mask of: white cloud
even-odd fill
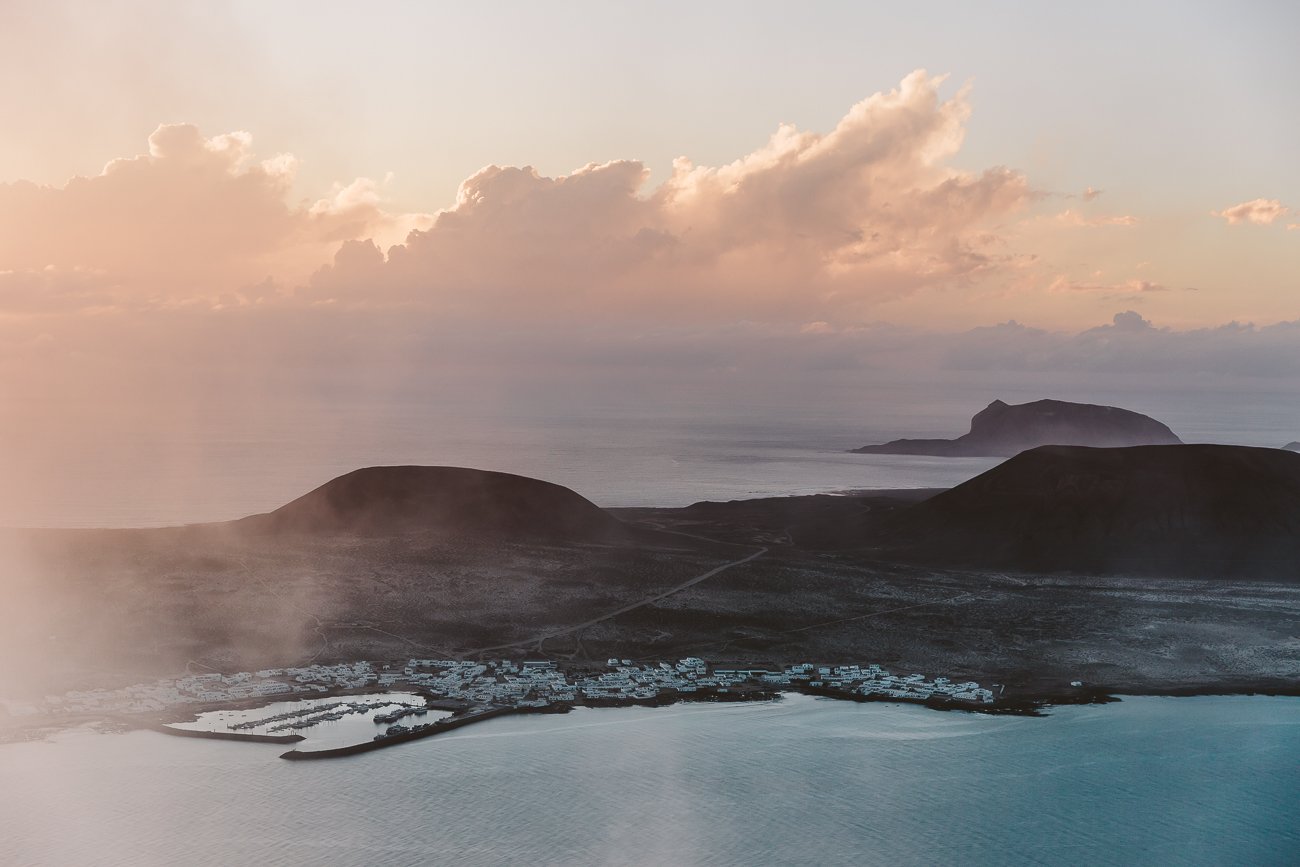
[[[531,168],[488,166],[463,183],[454,206],[438,214],[432,226],[388,251],[346,249],[310,283],[311,297],[353,305],[412,304],[449,312],[490,309],[495,316],[624,313],[636,315],[821,319],[921,288],[959,284],[998,269],[1009,257],[1002,247],[997,224],[1034,197],[1023,175],[1000,167],[969,174],[947,164],[960,148],[969,111],[966,88],[944,101],[938,93],[943,79],[918,70],[895,90],[876,94],[853,107],[831,132],[820,134],[782,125],[764,146],[724,166],[705,168],[680,157],[669,180],[647,191],[647,169],[635,160],[588,165],[567,176],[545,177]]]
[[[1224,219],[1230,224],[1250,223],[1260,225],[1268,225],[1285,216],[1291,211],[1277,199],[1266,199],[1260,198],[1235,205],[1212,213]]]

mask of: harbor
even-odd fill
[[[895,675],[878,664],[727,665],[687,656],[672,662],[611,658],[601,663],[563,663],[553,659],[479,660],[412,658],[397,662],[363,661],[232,673],[206,672],[111,690],[80,691],[49,697],[39,712],[52,722],[97,715],[176,736],[293,745],[282,757],[291,760],[331,758],[362,753],[433,736],[508,714],[565,713],[576,707],[662,706],[682,702],[738,702],[772,700],[787,692],[842,699],[918,704],[937,709],[989,712],[1035,712],[997,699],[995,691],[976,682],[913,674]]]
[[[159,730],[175,735],[268,743],[295,744],[305,749],[326,750],[370,739],[376,730],[382,732],[397,720],[410,716],[432,720],[450,716],[451,710],[430,708],[428,697],[415,692],[396,691],[335,697],[280,701],[251,708],[225,708],[210,710],[194,715],[195,719],[158,726]]]

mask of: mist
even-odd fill
[[[1184,3],[687,3],[325,4],[304,0],[5,0],[0,37],[0,750],[0,864],[54,865],[549,863],[1279,863],[1295,857],[1300,624],[1300,111],[1300,6]]]
[[[860,445],[908,436],[956,436],[989,401],[1052,398],[1127,407],[1163,420],[1187,441],[1279,446],[1300,436],[1300,353],[1292,325],[1176,331],[1127,312],[1080,332],[1050,331],[1009,323],[951,333],[893,326],[784,328],[747,322],[728,327],[638,328],[626,323],[489,328],[470,321],[456,327],[418,316],[337,311],[294,314],[254,311],[101,318],[94,327],[50,324],[49,338],[0,362],[7,400],[0,407],[0,465],[7,483],[0,497],[0,526],[147,526],[230,519],[275,507],[344,471],[384,463],[456,464],[521,472],[572,486],[602,505],[684,505],[682,489],[654,498],[663,485],[634,489],[646,479],[673,477],[700,500],[749,490],[689,460],[691,435],[742,461],[755,450],[788,447],[814,463]],[[851,465],[837,467],[844,480],[800,484],[796,473],[754,479],[753,490],[868,487],[872,477]],[[979,468],[962,466],[938,481],[954,485]]]

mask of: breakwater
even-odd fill
[[[498,707],[480,712],[455,716],[430,724],[426,727],[414,729],[397,734],[342,747],[318,750],[292,750],[281,755],[281,758],[289,760],[303,760],[336,758],[368,752],[403,743],[428,737],[484,720],[510,714],[515,714],[532,710],[531,708]]]
[[[223,731],[213,731],[197,729],[184,729],[163,725],[153,725],[153,729],[172,736],[248,742],[284,744],[296,743],[304,740],[304,736],[295,734],[285,735],[270,735]]]

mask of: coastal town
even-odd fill
[[[402,663],[355,662],[224,674],[217,672],[196,673],[111,690],[99,689],[49,696],[34,711],[50,716],[119,715],[161,715],[179,710],[264,701],[280,701],[358,693],[373,689],[412,689],[429,699],[456,703],[461,709],[563,709],[573,706],[668,703],[681,700],[740,700],[769,697],[790,690],[855,699],[915,702],[969,709],[986,708],[994,704],[994,692],[973,681],[956,682],[944,677],[928,678],[921,674],[895,675],[876,665],[818,665],[811,663],[771,667],[714,665],[694,656],[675,661],[642,663],[611,657],[603,667],[567,668],[552,660],[499,660],[410,659]]]

